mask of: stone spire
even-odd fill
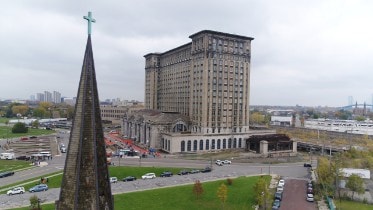
[[[73,122],[67,154],[59,199],[56,203],[56,209],[61,210],[110,210],[114,209],[108,170],[104,137],[102,127],[96,78],[91,41],[91,35],[88,33],[88,37],[79,86],[78,94]]]

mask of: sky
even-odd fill
[[[79,1],[67,0],[32,0],[3,0],[1,5],[0,20],[0,99],[27,99],[39,92],[56,90],[66,97],[76,97],[87,37],[87,21],[82,18],[90,11],[96,20],[92,27],[92,43],[100,100],[117,98],[144,101],[145,62],[144,55],[155,52],[164,52],[190,42],[189,36],[202,30],[211,30],[253,37],[251,54],[250,105],[313,106],[323,106],[338,107],[348,105],[348,97],[353,96],[354,102],[372,104],[373,88],[373,0],[250,0],[144,0],[140,1],[122,0],[83,0]]]

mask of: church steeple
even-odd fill
[[[95,70],[90,33],[88,37],[80,79],[74,117],[66,159],[59,200],[56,203],[56,209],[61,210],[113,210],[113,198],[110,185],[104,138],[101,119]],[[90,18],[89,25],[92,21]]]

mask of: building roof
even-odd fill
[[[348,177],[352,175],[353,174],[355,174],[364,179],[370,179],[371,175],[370,177],[370,170],[366,169],[362,169],[348,168],[341,168],[340,170],[341,172],[344,177]]]
[[[189,36],[189,38],[192,38],[201,34],[205,33],[218,35],[223,36],[227,36],[240,39],[253,40],[254,40],[254,38],[240,35],[232,34],[221,32],[210,30],[203,30],[201,31],[200,31],[196,33]]]
[[[247,140],[249,140],[251,142],[258,142],[258,143],[263,140],[264,140],[270,143],[271,142],[279,141],[282,142],[289,142],[291,141],[289,137],[287,135],[283,134],[269,134],[267,135],[254,135],[250,136]]]

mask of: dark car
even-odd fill
[[[276,192],[274,197],[276,198],[274,199],[277,199],[281,201],[282,199],[282,193],[283,192],[280,191]]]
[[[168,171],[164,171],[166,172],[162,172],[160,175],[160,177],[169,177],[173,176],[173,173]]]
[[[313,188],[312,187],[308,187],[307,190],[307,194],[313,194]]]
[[[194,169],[189,172],[191,174],[200,173],[200,170],[196,169]]]
[[[206,169],[201,170],[202,174],[203,173],[211,172],[213,170],[209,167],[204,168]]]
[[[280,207],[281,201],[277,199],[276,199],[273,204],[273,207],[278,209]]]
[[[14,175],[14,172],[12,171],[8,171],[0,173],[0,178],[2,178]]]
[[[309,163],[304,163],[304,167],[311,167],[313,166]]]
[[[124,182],[137,180],[136,179],[136,177],[132,176],[128,176],[124,178],[123,179],[122,181]]]
[[[185,175],[189,174],[189,172],[185,170],[183,170],[179,172],[178,175]]]
[[[18,160],[26,160],[27,161],[31,159],[30,157],[24,156],[19,156],[15,158]]]

